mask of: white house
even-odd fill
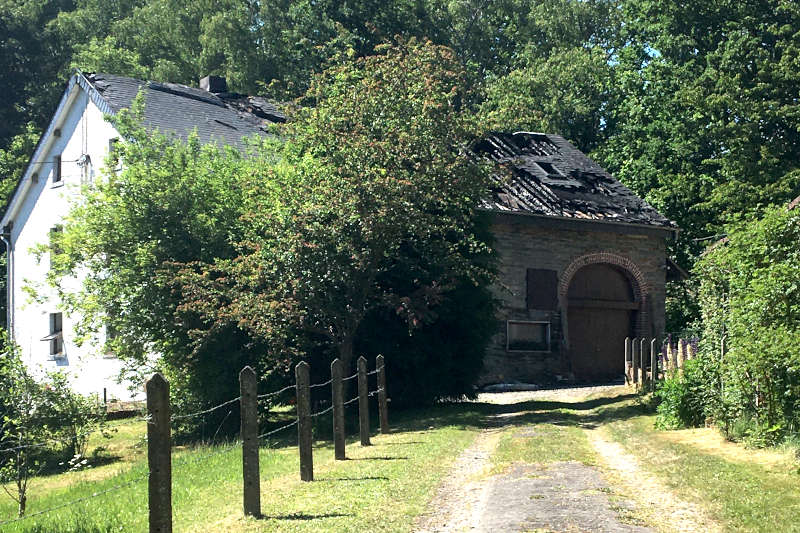
[[[141,90],[145,93],[144,126],[184,138],[194,129],[201,141],[241,146],[243,137],[265,133],[268,124],[286,120],[273,105],[261,98],[228,93],[224,78],[210,76],[201,80],[201,89],[168,83],[157,83],[104,74],[86,75],[77,71],[70,79],[53,117],[41,138],[23,176],[10,198],[0,223],[7,251],[8,301],[8,326],[12,339],[21,347],[23,359],[30,369],[39,372],[49,369],[60,369],[69,375],[76,390],[84,394],[107,394],[108,398],[130,399],[133,394],[126,383],[116,383],[121,364],[112,354],[103,353],[101,340],[79,346],[74,341],[73,329],[80,317],[70,316],[63,312],[57,294],[46,284],[46,275],[50,267],[49,253],[35,253],[37,247],[48,246],[51,232],[59,231],[72,199],[81,192],[81,185],[100,178],[105,158],[120,135],[104,117],[127,107]],[[66,282],[76,286],[82,281],[74,279]]]

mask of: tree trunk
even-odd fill
[[[25,513],[26,507],[27,498],[26,493],[26,489],[21,489],[19,494],[18,517],[23,517]]]
[[[338,344],[339,357],[348,376],[353,371],[352,367],[352,363],[354,355],[353,348],[354,350],[354,340],[352,335],[348,335]]]
[[[343,372],[345,377],[352,375],[355,371],[352,364],[354,356],[353,348],[354,340],[352,335],[348,335],[338,344],[339,358],[342,363]],[[343,383],[343,393],[345,401],[349,400],[351,398],[350,393],[353,389],[352,384],[355,380],[348,380]]]

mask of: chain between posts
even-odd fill
[[[256,397],[259,399],[261,399],[278,395],[288,390],[297,388],[296,387],[295,383],[291,385],[287,386],[277,391],[275,391],[268,393],[261,394]]]
[[[171,418],[172,421],[186,419],[211,413],[223,407],[227,406],[236,402],[240,401],[240,396],[236,396],[238,397],[232,399],[210,408],[201,411],[180,415],[173,415]]]

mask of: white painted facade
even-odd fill
[[[100,98],[90,97],[91,89],[79,73],[72,77],[49,128],[45,133],[3,217],[4,238],[10,240],[9,268],[9,326],[13,340],[20,346],[24,362],[36,375],[48,370],[60,370],[68,375],[76,392],[103,397],[104,389],[109,399],[128,400],[141,397],[141,392],[129,390],[130,384],[116,382],[122,363],[104,352],[101,339],[78,346],[75,341],[74,327],[78,318],[63,311],[56,291],[47,285],[46,276],[50,266],[48,248],[51,230],[59,226],[69,211],[71,202],[79,195],[82,182],[99,179],[111,140],[118,137],[116,130],[102,115],[110,111]],[[62,346],[52,346],[52,340],[41,340],[51,335],[53,328],[51,314],[62,312]],[[61,180],[56,179],[54,157],[61,155]],[[77,288],[82,280],[73,279],[65,281],[68,288]],[[45,251],[36,254],[35,249],[43,246]],[[59,347],[60,355],[52,355]]]

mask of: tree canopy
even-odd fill
[[[0,110],[0,159],[8,192],[33,148],[31,141],[46,125],[71,67],[194,85],[205,74],[225,75],[232,90],[286,101],[305,96],[316,75],[344,60],[372,55],[375,46],[395,39],[424,38],[452,49],[464,75],[468,99],[462,104],[483,114],[483,129],[541,129],[564,135],[666,215],[684,230],[672,249],[682,267],[691,267],[706,242],[698,240],[720,233],[725,223],[741,213],[757,213],[770,204],[786,202],[800,193],[798,100],[800,28],[797,3],[780,0],[663,2],[651,0],[515,0],[487,1],[397,0],[389,2],[284,0],[273,2],[239,0],[180,2],[173,0],[64,0],[28,1],[1,0],[0,5],[0,86],[9,103]]]

